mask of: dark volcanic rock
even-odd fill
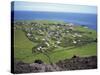
[[[87,69],[93,69],[97,68],[97,57],[96,56],[86,57],[79,57],[76,56],[72,57],[72,59],[66,59],[62,61],[60,61],[56,64],[61,68],[63,69],[61,70],[74,70]]]
[[[44,64],[42,61],[41,63],[39,59],[39,62],[37,59],[35,62],[30,64],[28,63],[24,63],[20,61],[15,61],[14,66],[14,73],[18,73],[16,74],[21,73],[31,73],[31,72],[35,73],[40,72],[47,72],[60,71],[60,68],[55,64],[49,65],[51,64]]]
[[[24,63],[20,61],[15,61],[14,64],[14,73],[29,73],[30,71],[30,67],[28,63]]]
[[[43,64],[34,63],[30,64],[31,67],[31,71],[34,72],[48,72],[59,71],[61,69],[55,64],[51,64],[53,65],[47,64]]]
[[[43,72],[49,72],[58,71],[73,70],[89,69],[96,69],[97,67],[97,56],[85,57],[74,56],[70,59],[61,60],[55,64],[50,65],[52,64],[46,64],[42,62],[44,61],[38,60],[37,59],[34,63],[28,64],[30,63],[26,63],[19,61],[14,61],[14,73],[29,73],[34,72],[32,73]]]

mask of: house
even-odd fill
[[[48,46],[50,46],[48,42],[46,42],[44,43]]]
[[[40,47],[37,48],[38,51],[41,51],[42,49],[41,45]]]
[[[62,42],[58,41],[55,43],[59,44]]]
[[[42,40],[45,41],[44,37]]]
[[[76,33],[74,35],[79,37],[83,37],[81,36],[83,35]]]
[[[29,33],[27,33],[27,36],[30,37],[32,35]]]
[[[73,43],[76,44],[78,42],[74,40],[73,39]]]

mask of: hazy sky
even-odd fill
[[[76,5],[62,4],[55,4],[51,3],[53,4],[49,3],[43,3],[29,2],[16,1],[15,3],[14,1],[14,10],[27,11],[45,11],[58,12],[67,12],[80,13],[85,13],[96,14],[97,12],[97,7],[95,6],[88,6],[80,5]]]

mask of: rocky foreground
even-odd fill
[[[74,56],[70,59],[68,59],[62,60],[54,64],[46,64],[41,61],[42,60],[37,60],[33,63],[29,64],[30,63],[26,63],[19,61],[14,61],[14,73],[31,73],[44,72],[48,72],[59,71],[74,70],[89,69],[96,69],[97,67],[97,56],[83,57]]]

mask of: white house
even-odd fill
[[[74,35],[79,37],[83,37],[81,36],[83,35],[76,33]]]
[[[78,42],[74,40],[73,39],[73,43],[76,44]]]
[[[39,51],[40,51],[42,47],[41,46],[36,49]]]
[[[60,44],[62,42],[58,41],[57,40],[57,44]]]
[[[30,37],[32,35],[29,33],[27,33],[27,36]]]
[[[50,46],[48,42],[46,42],[44,43],[48,46]]]

